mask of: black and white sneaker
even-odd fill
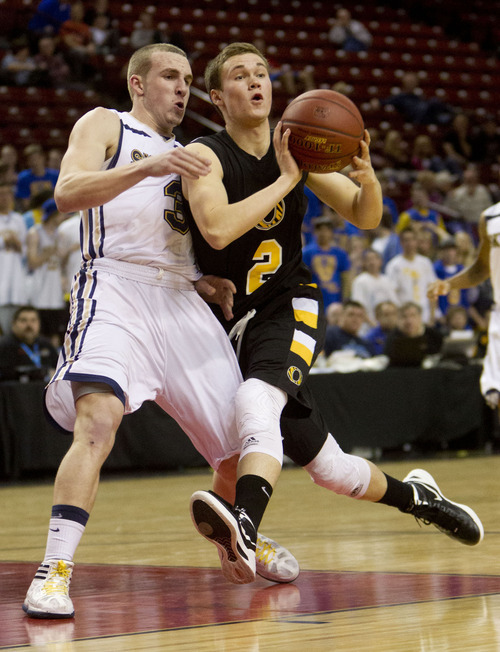
[[[406,510],[417,519],[427,525],[431,524],[451,538],[456,540],[463,544],[472,546],[480,543],[484,535],[483,526],[479,518],[472,509],[467,506],[453,502],[444,497],[433,477],[423,469],[414,469],[402,481],[412,485],[414,494],[412,507]]]
[[[255,580],[256,568],[255,552],[257,535],[254,525],[244,510],[236,510],[213,492],[205,491],[197,491],[191,497],[190,508],[192,520],[198,532],[207,539],[215,544],[218,548],[222,571],[225,578],[232,583],[241,584],[249,583]]]

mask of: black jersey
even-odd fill
[[[195,254],[200,270],[205,274],[211,274],[230,279],[235,283],[237,289],[233,311],[235,319],[229,323],[221,320],[228,329],[251,309],[267,304],[285,291],[300,284],[312,282],[309,271],[302,262],[302,250],[301,229],[307,202],[304,192],[305,176],[293,189],[266,217],[261,223],[221,250],[215,250],[205,241],[195,223],[188,202],[184,201],[184,208],[192,234]],[[272,142],[266,155],[260,160],[244,151],[234,142],[224,129],[218,134],[200,138],[196,141],[210,147],[219,158],[223,171],[223,180],[230,204],[240,201],[273,183],[281,175]],[[211,305],[218,317],[222,314],[218,307]],[[233,219],[239,219],[236,212]]]

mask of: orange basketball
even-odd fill
[[[324,173],[341,170],[351,163],[352,157],[360,153],[360,143],[364,134],[364,121],[357,107],[348,97],[332,90],[319,89],[303,93],[293,100],[286,108],[282,116],[283,132],[288,128],[291,132],[289,140],[289,149],[301,169],[309,172]]]

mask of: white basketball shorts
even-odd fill
[[[493,389],[500,392],[500,310],[495,308],[491,312],[488,330],[488,339],[487,352],[484,361],[483,369],[480,381],[481,391],[484,396],[489,390]]]
[[[73,432],[76,415],[70,381],[103,382],[109,384],[124,406],[125,413],[135,412],[146,400],[155,401],[162,409],[174,418],[209,464],[216,469],[222,460],[238,453],[240,448],[235,420],[234,400],[237,389],[242,380],[237,361],[226,333],[205,302],[196,292],[191,282],[178,275],[153,268],[115,261],[99,260],[76,275],[72,291],[71,317],[56,371],[45,391],[45,403],[49,416],[64,430]]]

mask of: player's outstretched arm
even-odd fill
[[[446,295],[453,289],[459,290],[474,287],[486,280],[490,275],[489,254],[490,256],[490,244],[486,230],[486,222],[484,214],[480,217],[479,228],[480,243],[475,261],[469,267],[446,280],[437,280],[430,284],[428,288],[427,295],[430,299],[434,299],[441,295]]]
[[[61,164],[61,169],[55,192],[55,197],[59,210],[66,212],[83,210],[107,203],[148,176],[158,177],[170,174],[179,174],[193,179],[205,174],[210,170],[210,162],[196,154],[187,152],[181,147],[169,150],[162,154],[151,156],[130,164],[102,171],[102,164],[116,153],[120,135],[120,121],[118,115],[109,110],[99,107],[89,112],[77,121],[70,135],[68,147]]]
[[[306,185],[315,193],[318,198],[332,208],[345,219],[361,229],[372,229],[378,226],[381,219],[383,207],[383,200],[381,187],[371,163],[369,149],[370,139],[369,132],[365,130],[364,139],[361,143],[361,155],[353,157],[353,169],[349,174],[350,178],[340,173],[335,172],[327,174],[310,173]]]

